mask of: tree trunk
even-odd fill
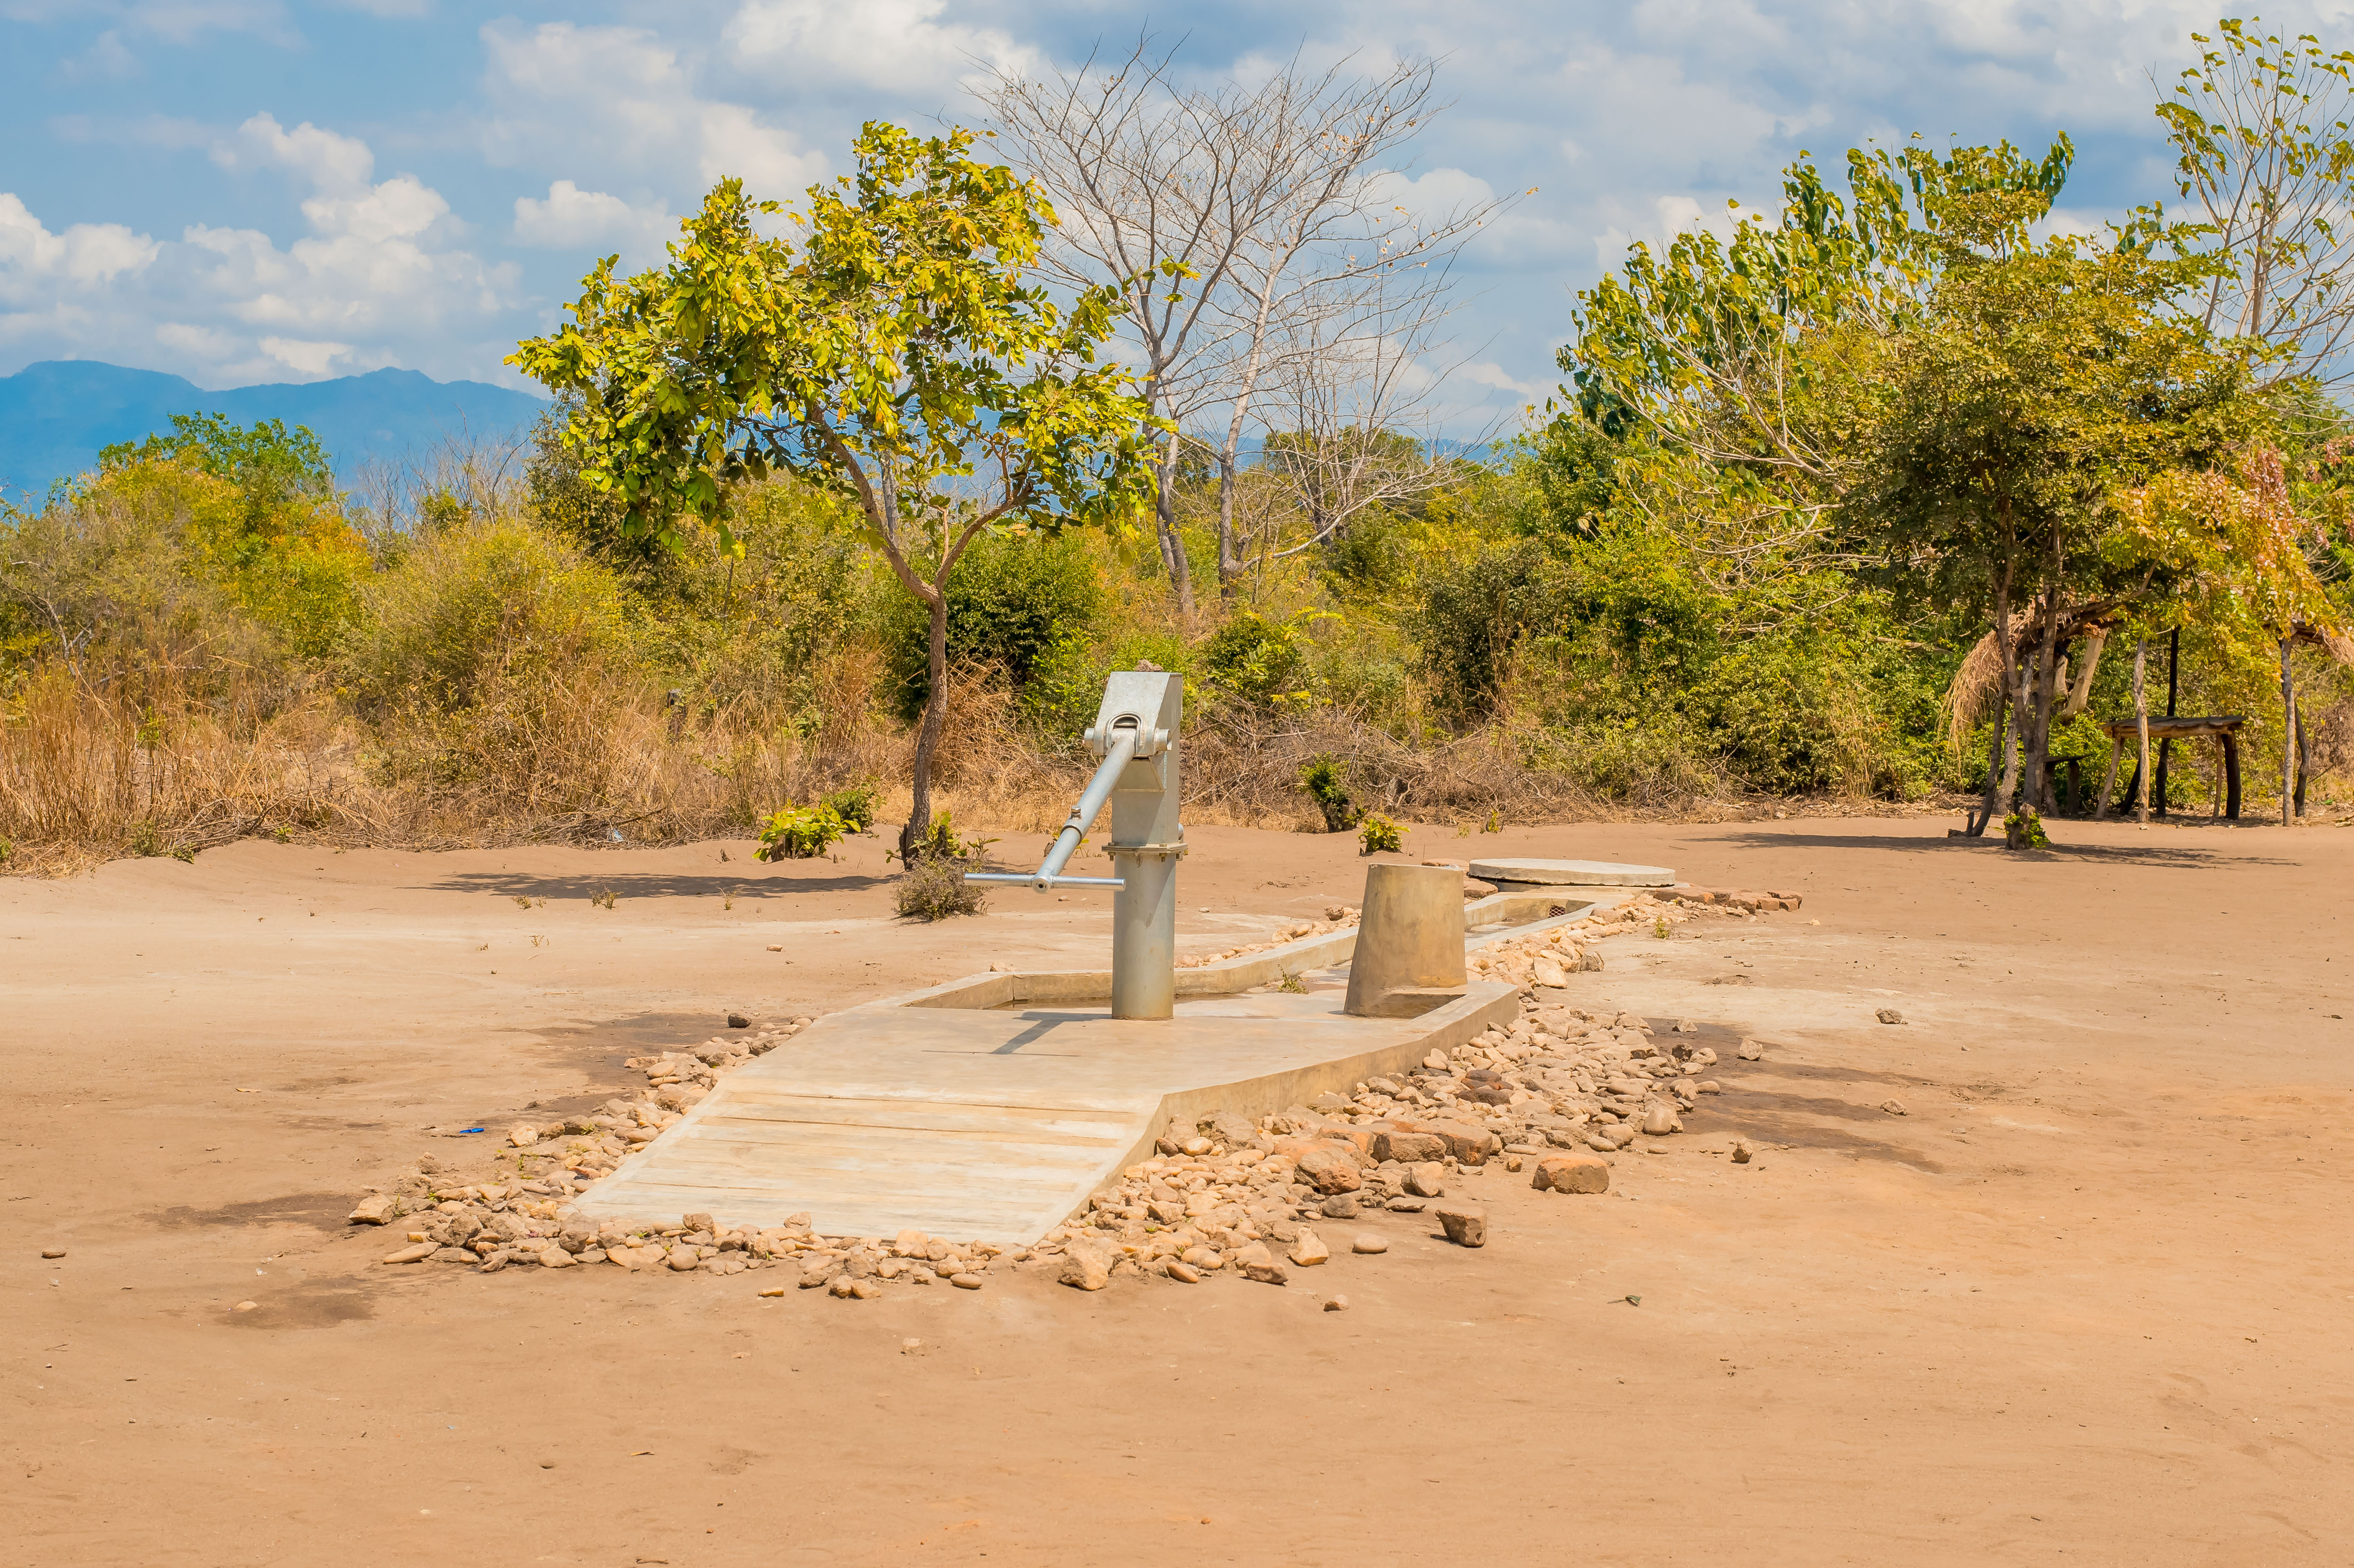
[[[1232,454],[1221,450],[1216,543],[1220,596],[1223,609],[1231,611],[1246,563],[1237,535],[1235,521],[1238,501],[1238,470]]]
[[[1966,831],[1967,836],[1978,837],[1985,834],[1999,796],[1999,778],[2005,741],[2009,730],[2010,709],[2009,694],[2006,690],[1999,699],[1997,720],[1989,752],[1985,783],[1979,810],[1968,822]]]
[[[2133,695],[2138,743],[2138,758],[2137,776],[2137,819],[2144,825],[2149,821],[2150,770],[2148,715],[2145,682],[2147,657],[2147,641],[2144,638],[2137,642],[2133,681]]]
[[[1190,636],[1194,625],[1194,601],[1189,563],[1177,525],[1175,487],[1179,451],[1178,438],[1172,434],[1166,439],[1163,461],[1158,465],[1155,510],[1156,535],[1165,569],[1168,574],[1183,630]]]
[[[917,846],[928,834],[931,825],[930,788],[932,763],[944,726],[949,701],[945,652],[947,617],[945,569],[927,603],[930,614],[928,654],[928,691],[915,752],[911,810],[898,845],[903,865],[908,864]]]
[[[2022,759],[2020,782],[2024,793],[2040,813],[2046,804],[2044,766],[2048,751],[2058,648],[2058,626],[2062,588],[2060,575],[2062,560],[2061,528],[2054,524],[2050,571],[2042,599],[2042,630],[2035,673],[2031,718],[2021,723],[2030,731],[2026,755]]]

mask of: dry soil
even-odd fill
[[[900,1287],[876,1302],[754,1294],[774,1277],[377,1266],[393,1237],[343,1224],[359,1189],[531,1110],[585,1106],[632,1084],[624,1055],[708,1037],[727,1012],[787,1018],[986,968],[1100,961],[1104,895],[1000,891],[986,916],[918,927],[893,922],[880,843],[855,841],[839,861],[763,867],[737,842],[667,850],[350,853],[262,842],[0,888],[0,1062],[13,1107],[0,1140],[0,1564],[1230,1563],[1240,1563],[2341,1564],[2354,1560],[2349,892],[2354,832],[2058,823],[2062,851],[2028,857],[1944,836],[1944,821],[1793,821],[1727,826],[1596,826],[1412,837],[1411,858],[1505,851],[1670,864],[1691,882],[1804,891],[1804,912],[1614,938],[1578,997],[1765,1039],[1660,1155],[1621,1154],[1607,1197],[1542,1197],[1497,1167],[1461,1184],[1490,1208],[1492,1242],[1467,1252],[1389,1215],[1390,1252],[1295,1272],[1289,1287],[1126,1282],[1093,1296],[1001,1269],[983,1293]],[[1358,895],[1363,869],[1345,838],[1199,829],[1180,885],[1188,943],[1228,946]],[[1711,1153],[1738,1133],[1770,1146],[1747,1167]]]

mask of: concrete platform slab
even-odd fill
[[[1670,868],[1585,861],[1541,859],[1473,860],[1469,874],[1479,880],[1500,884],[1603,887],[1673,885],[1676,874]]]
[[[955,1239],[1027,1244],[1073,1213],[1118,1170],[1141,1157],[1172,1117],[1186,1120],[1222,1107],[1258,1117],[1409,1065],[1433,1049],[1455,1046],[1517,1011],[1511,988],[1485,983],[1419,1019],[1355,1019],[1341,1014],[1341,991],[1327,983],[1304,994],[1276,992],[1181,1001],[1173,1021],[1113,1021],[1106,1005],[1044,1004],[965,1010],[881,1001],[822,1019],[787,1044],[731,1074],[644,1152],[584,1194],[576,1206],[588,1218],[673,1223],[684,1213],[708,1213],[728,1226],[765,1225],[806,1210],[822,1234],[888,1235],[910,1226]]]
[[[588,1219],[673,1224],[686,1213],[708,1213],[730,1227],[768,1225],[806,1210],[821,1234],[885,1236],[912,1227],[951,1239],[1026,1245],[1071,1215],[1121,1167],[1145,1156],[1165,1125],[1225,1108],[1257,1118],[1407,1066],[1516,1015],[1512,988],[1485,981],[1416,1018],[1354,1018],[1341,1012],[1356,932],[1345,929],[1179,973],[1175,1018],[1152,1022],[1111,1019],[1108,970],[987,973],[852,1008],[819,1020],[787,1044],[731,1073],[653,1143],[579,1197],[575,1208]],[[1469,947],[1579,917],[1597,901],[1551,893],[1499,894],[1464,906]],[[1299,990],[1253,991],[1280,980]]]

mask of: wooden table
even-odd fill
[[[2241,811],[2241,788],[2237,736],[2246,721],[2243,715],[2194,716],[2188,715],[2151,716],[2147,721],[2152,741],[2205,736],[2220,739],[2223,753],[2226,786],[2225,820],[2237,821]],[[2105,723],[2102,727],[2114,742],[2107,779],[2113,784],[2124,746],[2130,740],[2138,742],[2139,722],[2131,718]],[[2136,770],[2126,790],[2126,800],[2134,799],[2141,784],[2141,763],[2137,757]],[[2158,814],[2166,814],[2164,800],[2154,802]],[[2107,787],[2105,783],[2103,811],[2106,810]]]

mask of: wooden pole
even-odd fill
[[[2293,825],[2296,739],[2296,706],[2291,659],[2292,637],[2285,636],[2279,640],[2280,685],[2284,709],[2284,744],[2281,766],[2281,820],[2284,826]]]
[[[2307,733],[2302,723],[2301,705],[2294,714],[2296,739],[2297,769],[2295,795],[2295,814],[2300,821],[2306,817],[2306,797],[2309,773],[2309,755]]]
[[[2149,770],[2149,725],[2145,683],[2147,642],[2145,639],[2137,641],[2134,665],[2133,695],[2138,738],[2138,758],[2137,769],[2137,819],[2147,825],[2150,815],[2147,788],[2142,784],[2152,777]]]
[[[2105,820],[2110,810],[2124,744],[2123,736],[2113,737],[2112,752],[2101,789],[2099,800],[2094,816],[2095,820]]]
[[[2237,737],[2227,730],[2221,736],[2228,791],[2225,811],[2226,820],[2236,821],[2241,814],[2242,795]]]
[[[2168,813],[2168,787],[2171,738],[2160,740],[2155,779],[2155,808],[2158,814],[2162,816]],[[2179,679],[2179,627],[2169,634],[2168,717],[2177,716]]]

